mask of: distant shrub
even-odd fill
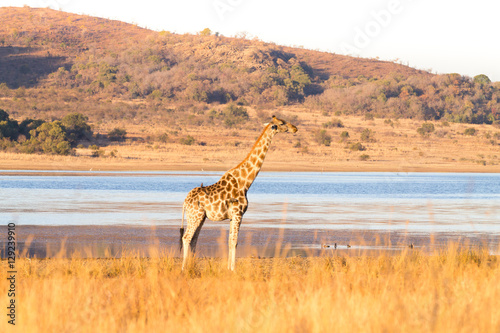
[[[367,128],[363,130],[361,134],[361,140],[365,142],[374,142],[376,141],[374,137],[374,132],[370,129]]]
[[[366,150],[366,147],[361,144],[362,143],[356,142],[358,143],[352,143],[349,147],[350,150],[355,151],[362,151]]]
[[[167,143],[169,139],[169,137],[167,133],[162,133],[164,134],[160,134],[157,139],[158,141],[163,143]]]
[[[192,145],[197,141],[191,136],[189,135],[184,138],[180,138],[179,142],[183,145]]]
[[[108,133],[108,136],[109,140],[114,141],[124,141],[126,138],[127,133],[125,129],[119,128],[114,128],[113,130]]]
[[[422,136],[429,136],[430,134],[431,133],[435,131],[435,127],[434,124],[430,123],[424,123],[417,129],[417,133],[418,133]]]
[[[365,113],[365,120],[374,120],[374,115],[370,113]]]
[[[362,161],[366,161],[369,160],[370,156],[367,154],[364,154],[360,155],[359,159]]]
[[[436,136],[440,138],[442,138],[449,133],[448,132],[448,131],[441,129],[442,130],[437,130],[435,133]]]
[[[332,137],[328,134],[327,135],[327,131],[323,129],[324,130],[319,130],[315,132],[314,137],[315,141],[319,144],[321,145],[330,146]]]
[[[109,157],[114,158],[116,158],[118,154],[118,151],[115,149],[114,149],[110,152],[109,153]]]
[[[464,135],[473,136],[475,135],[477,131],[476,130],[475,128],[471,127],[466,129],[465,128]]]
[[[223,120],[225,126],[230,128],[236,125],[241,124],[249,120],[249,116],[245,107],[241,106],[238,106],[234,103],[230,103],[222,112]]]
[[[88,148],[92,150],[91,155],[93,157],[103,157],[105,155],[105,151],[100,149],[100,147],[96,145],[92,145]]]
[[[341,120],[337,118],[335,118],[323,124],[323,127],[326,128],[343,128],[344,126]]]
[[[384,123],[392,127],[394,127],[394,123],[391,119],[387,119],[383,121],[385,122]]]
[[[341,141],[345,141],[349,138],[349,134],[348,131],[342,131],[340,135]]]

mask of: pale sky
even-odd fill
[[[435,73],[458,73],[472,77],[478,74],[486,74],[493,81],[500,81],[500,57],[499,26],[500,2],[491,0],[323,0],[171,0],[116,1],[112,0],[0,0],[0,6],[15,6],[48,7],[78,14],[85,14],[133,23],[155,30],[165,30],[178,33],[195,33],[207,28],[226,36],[232,36],[244,32],[249,36],[283,45],[297,46],[331,52],[385,60],[393,60],[420,69],[430,70]]]

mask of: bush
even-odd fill
[[[476,130],[476,129],[472,127],[470,128],[465,129],[464,134],[464,135],[473,136],[475,135],[477,131]]]
[[[349,134],[348,131],[342,131],[340,135],[341,141],[345,141],[349,138]]]
[[[94,157],[103,157],[105,155],[105,151],[100,149],[100,147],[96,145],[92,145],[88,148],[92,150],[91,156]]]
[[[361,144],[362,143],[356,142],[358,143],[354,143],[349,146],[349,149],[353,151],[362,151],[366,150],[366,147]]]
[[[114,128],[113,130],[108,133],[108,136],[109,140],[114,141],[124,141],[126,138],[127,133],[125,129],[119,128]]]
[[[420,128],[417,129],[417,132],[422,136],[429,136],[430,134],[431,133],[435,131],[435,129],[434,124],[430,123],[423,123]]]
[[[169,141],[169,137],[167,133],[162,133],[164,134],[159,135],[157,139],[159,142],[163,143],[167,143]]]
[[[231,102],[222,112],[223,120],[226,127],[230,127],[229,128],[234,126],[245,122],[248,121],[249,117],[245,107],[241,106],[237,106],[236,104],[232,103]]]
[[[361,156],[360,154],[360,160],[363,161],[367,161],[370,157],[370,156],[366,154],[362,154]]]
[[[365,142],[373,142],[377,141],[374,138],[374,132],[370,129],[366,128],[368,129],[364,129],[361,134],[361,140]]]
[[[328,128],[343,128],[344,126],[341,120],[337,118],[335,118],[330,121],[327,121],[329,122],[323,124],[323,127]]]
[[[314,137],[316,142],[321,145],[330,146],[332,137],[323,129],[324,130],[320,130],[316,131]]]
[[[197,141],[191,136],[189,135],[184,138],[181,138],[179,142],[181,143],[179,144],[186,145],[192,145]]]

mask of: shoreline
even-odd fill
[[[154,161],[138,159],[134,160],[120,158],[113,159],[65,156],[52,156],[36,155],[30,160],[24,160],[25,156],[0,156],[0,170],[11,171],[17,170],[21,171],[73,171],[77,172],[86,171],[98,172],[115,171],[131,172],[144,171],[157,172],[174,171],[208,171],[225,172],[238,163],[198,163],[178,161]],[[371,162],[351,162],[347,161],[324,163],[300,161],[295,164],[270,161],[266,161],[263,166],[261,171],[266,172],[400,172],[407,173],[411,172],[434,173],[500,173],[500,167],[496,165],[478,165],[445,163],[439,164],[433,163],[425,164],[421,163],[415,164],[401,163],[397,161]]]
[[[428,253],[439,251],[451,242],[470,248],[488,248],[497,254],[499,253],[498,243],[489,245],[478,235],[465,236],[447,232],[425,233],[410,233],[394,231],[355,230],[343,229],[335,232],[316,230],[244,227],[240,230],[237,257],[280,257],[302,256],[313,257],[327,255],[388,255],[397,254],[409,249],[416,249]],[[16,225],[18,253],[31,257],[44,258],[73,256],[95,258],[111,258],[129,254],[140,256],[149,256],[160,251],[175,257],[180,257],[179,244],[179,230],[178,226],[158,225],[154,226],[134,225]],[[228,223],[217,226],[205,226],[200,235],[196,252],[199,257],[226,257],[227,251]],[[6,242],[0,239],[0,257],[5,257]],[[0,226],[0,232],[5,232],[6,226]]]

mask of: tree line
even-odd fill
[[[92,140],[93,134],[90,126],[87,122],[89,118],[79,113],[72,113],[65,116],[60,120],[50,122],[39,119],[35,119],[27,118],[20,122],[10,118],[9,114],[0,108],[0,148],[3,150],[8,150],[26,153],[41,153],[63,155],[69,155],[74,153],[74,149],[80,141],[88,141]]]

